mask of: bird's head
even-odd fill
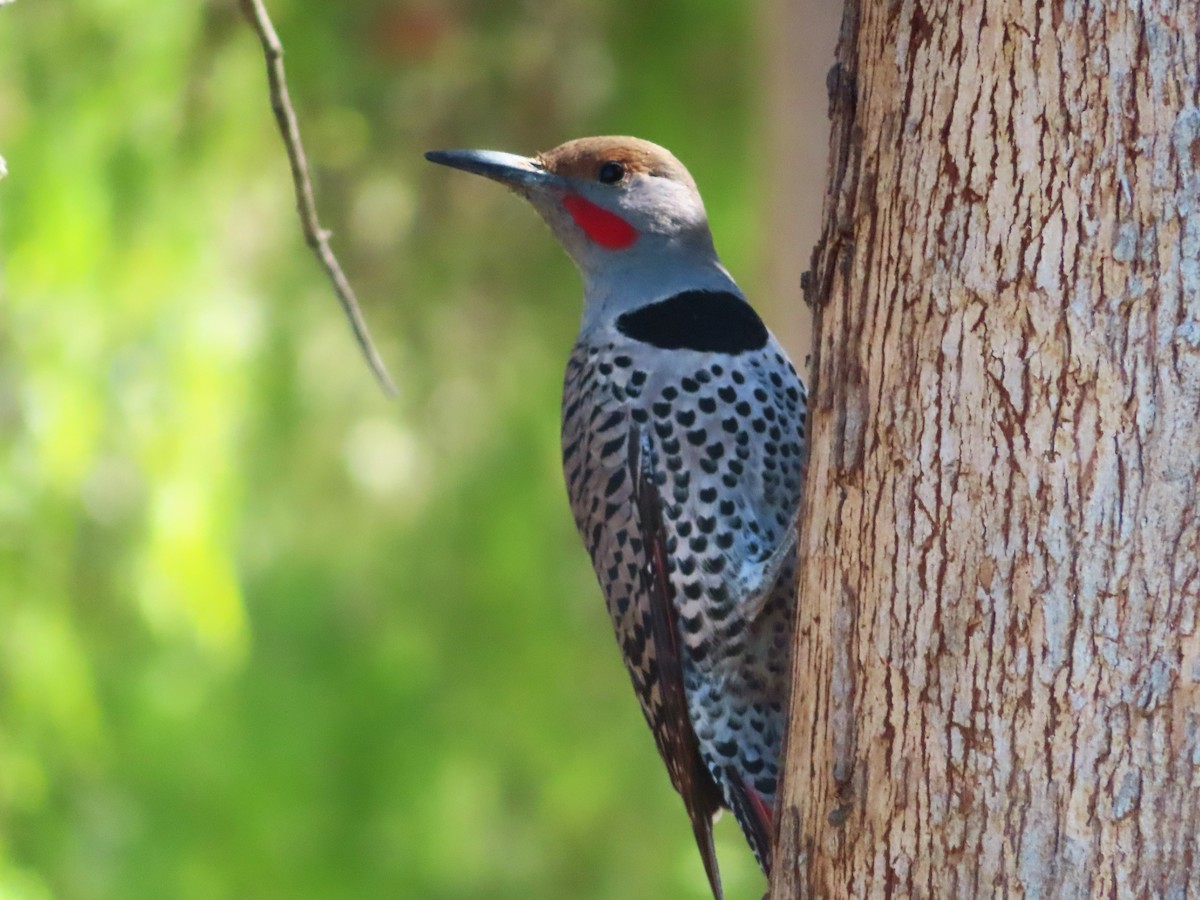
[[[430,161],[488,177],[508,186],[532,203],[589,282],[611,272],[638,270],[648,261],[660,266],[674,259],[717,263],[703,202],[689,172],[670,152],[650,142],[632,137],[594,137],[574,140],[532,157],[485,150],[439,150],[425,154]]]

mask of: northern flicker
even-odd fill
[[[732,809],[762,869],[769,872],[774,810],[787,705],[794,605],[795,527],[804,470],[807,393],[792,364],[717,257],[701,197],[689,172],[672,154],[653,143],[625,136],[577,139],[531,158],[483,150],[431,151],[428,160],[500,181],[531,202],[581,271],[585,290],[581,328],[567,365],[562,404],[562,455],[570,507],[598,578],[629,674],[670,776],[686,805],[714,897],[722,897],[712,838],[713,816],[722,808]]]

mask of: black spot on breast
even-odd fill
[[[602,432],[610,429],[621,423],[622,417],[622,412],[618,410],[611,413],[605,420],[605,421],[597,426],[595,430]]]
[[[624,467],[619,467],[613,473],[606,485],[605,492],[606,497],[612,496],[624,483],[626,471]]]
[[[725,741],[721,742],[714,742],[713,746],[717,753],[727,758],[735,758],[737,754],[738,746],[736,742],[732,741]]]
[[[617,329],[627,337],[662,349],[735,354],[761,349],[768,342],[768,332],[761,319],[745,300],[731,292],[687,291],[620,316],[617,321]]]
[[[601,450],[601,457],[605,458],[610,456],[617,452],[625,443],[626,435],[619,433],[616,437],[604,444]]]

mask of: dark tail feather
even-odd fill
[[[673,785],[681,795],[691,821],[695,838],[715,900],[724,900],[713,840],[713,817],[721,804],[721,793],[702,759],[687,708],[675,605],[668,570],[665,528],[662,521],[662,504],[656,481],[654,453],[650,438],[633,425],[629,437],[629,463],[647,563],[642,573],[643,586],[649,599],[649,642],[653,647],[660,683],[661,719],[653,730]]]
[[[689,808],[695,838],[709,883],[715,900],[723,900],[723,894],[713,838],[713,821],[711,815],[699,810],[694,811]]]
[[[744,833],[763,871],[769,876],[771,868],[773,843],[773,815],[771,809],[761,795],[731,767],[725,767],[725,777],[728,787],[732,810]]]

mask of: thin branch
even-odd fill
[[[261,0],[240,0],[241,8],[260,39],[265,59],[272,108],[288,155],[296,197],[297,209],[306,242],[316,255],[332,284],[364,356],[376,378],[387,394],[396,396],[396,388],[383,362],[373,344],[353,290],[329,245],[329,233],[319,225],[309,169],[300,138],[298,121],[289,96],[283,62],[283,47]]]

